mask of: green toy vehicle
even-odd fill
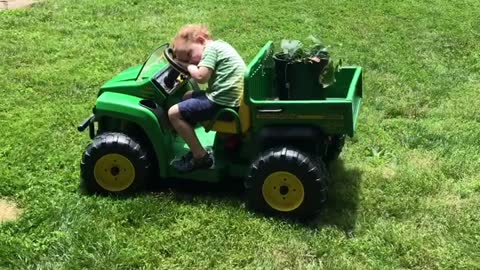
[[[325,164],[337,158],[343,146],[346,134],[353,137],[362,98],[362,69],[358,67],[341,67],[336,75],[336,83],[330,86],[325,99],[295,100],[279,100],[272,97],[274,85],[273,52],[273,42],[268,42],[248,65],[245,75],[244,97],[238,110],[224,109],[213,119],[195,127],[196,134],[203,146],[212,149],[215,161],[212,168],[183,174],[178,172],[170,166],[171,161],[184,155],[189,151],[188,147],[171,126],[166,113],[169,107],[179,102],[186,91],[199,88],[197,84],[183,73],[182,68],[175,63],[167,44],[158,48],[143,65],[126,69],[101,87],[92,114],[77,128],[82,131],[88,128],[92,142],[87,146],[81,161],[81,177],[86,190],[93,193],[116,194],[125,194],[140,190],[150,181],[173,181],[169,179],[187,179],[210,182],[227,181],[231,179],[244,179],[248,207],[267,213],[299,217],[312,215],[319,210],[326,198],[328,173]],[[225,116],[230,116],[230,120],[225,120]]]

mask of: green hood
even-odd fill
[[[131,68],[126,69],[119,74],[112,78],[109,82],[113,82],[130,81],[134,81],[137,77],[142,67],[142,65],[138,65],[140,66],[129,67]]]

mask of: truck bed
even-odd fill
[[[251,95],[249,102],[252,109],[252,119],[255,129],[260,129],[264,126],[279,125],[313,125],[318,127],[326,134],[332,135],[337,134],[346,134],[353,137],[356,128],[358,115],[362,100],[362,71],[361,67],[342,67],[336,75],[336,82],[327,88],[323,89],[326,93],[326,99],[318,99],[300,100],[277,100],[264,98],[258,99],[259,95]]]

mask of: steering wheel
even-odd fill
[[[167,47],[164,51],[164,55],[167,60],[172,67],[173,68],[177,71],[181,73],[186,76],[190,76],[188,70],[184,67],[178,63],[176,61],[174,58],[173,50],[171,47]]]

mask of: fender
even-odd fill
[[[319,128],[315,126],[305,125],[277,125],[273,126],[267,126],[262,128],[256,133],[254,137],[256,145],[258,145],[263,147],[262,151],[266,149],[281,145],[289,145],[294,146],[308,153],[323,153],[326,148],[328,136]]]
[[[152,104],[157,104],[149,100],[145,100],[139,97],[113,92],[104,92],[98,97],[94,111],[95,115],[95,119],[99,119],[103,116],[107,116],[116,119],[120,119],[127,120],[141,127],[153,146],[158,162],[159,173],[160,177],[167,177],[168,156],[171,156],[171,150],[166,146],[172,144],[171,137],[167,133],[164,121],[168,121],[163,113],[163,111],[160,107],[152,108]]]

